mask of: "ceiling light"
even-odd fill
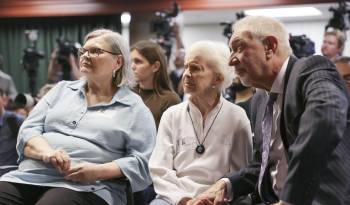
[[[131,16],[129,12],[123,12],[121,16],[121,21],[123,25],[129,25],[129,24],[131,20]]]
[[[256,16],[260,16],[279,17],[293,17],[312,16],[318,16],[322,14],[322,12],[314,7],[288,7],[284,8],[280,8],[264,9],[256,9],[246,10],[244,13],[247,15]]]

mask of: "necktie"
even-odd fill
[[[267,168],[269,156],[270,146],[272,128],[273,118],[273,105],[277,98],[277,93],[270,93],[262,122],[262,132],[263,138],[262,153],[262,157],[261,168],[259,176],[258,187],[259,193],[264,201],[264,197],[262,193],[261,187],[264,176],[268,171]]]

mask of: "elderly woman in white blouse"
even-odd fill
[[[189,101],[170,107],[163,115],[159,127],[156,141],[156,145],[149,162],[149,167],[155,190],[157,194],[157,198],[150,205],[189,204],[191,199],[207,189],[215,182],[226,174],[246,166],[252,158],[252,135],[249,121],[244,110],[238,106],[229,102],[222,97],[221,91],[232,83],[231,72],[227,64],[230,55],[228,47],[221,42],[201,41],[196,43],[186,52],[185,63],[185,69],[182,80],[184,92],[190,94]]]

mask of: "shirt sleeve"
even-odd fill
[[[130,182],[133,192],[141,191],[151,184],[151,179],[149,173],[148,166],[148,162],[153,149],[155,144],[156,128],[153,117],[149,110],[145,107],[140,108],[131,108],[134,109],[140,109],[134,113],[131,113],[132,117],[130,130],[127,143],[126,141],[126,156],[115,161]]]
[[[61,90],[64,83],[60,83],[57,85],[48,92],[36,105],[30,113],[29,115],[23,123],[19,131],[17,142],[17,146],[16,147],[18,155],[19,156],[18,163],[23,160],[24,154],[24,148],[28,140],[32,138],[37,136],[41,136],[44,131],[44,125],[47,112],[53,100],[58,94],[59,90]]]
[[[149,164],[150,172],[152,179],[155,191],[159,197],[167,201],[171,204],[176,204],[181,198],[185,196],[182,192],[181,194],[180,182],[173,167],[173,161],[175,153],[175,146],[173,142],[172,123],[173,119],[170,110],[167,110],[162,116],[158,130],[156,145],[154,150],[151,156]]]

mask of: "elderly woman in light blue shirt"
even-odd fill
[[[151,182],[148,171],[148,160],[153,149],[156,132],[155,124],[151,113],[143,103],[141,98],[132,92],[129,88],[133,83],[133,79],[129,61],[129,49],[127,43],[119,34],[109,30],[101,29],[89,33],[85,39],[85,45],[79,50],[80,60],[80,70],[85,77],[77,81],[62,81],[40,100],[20,129],[17,146],[20,164],[18,169],[3,176],[0,180],[0,204],[77,204],[105,204],[112,205],[126,204],[125,184],[117,180],[126,177],[130,182],[133,191],[138,191],[147,187]]]

